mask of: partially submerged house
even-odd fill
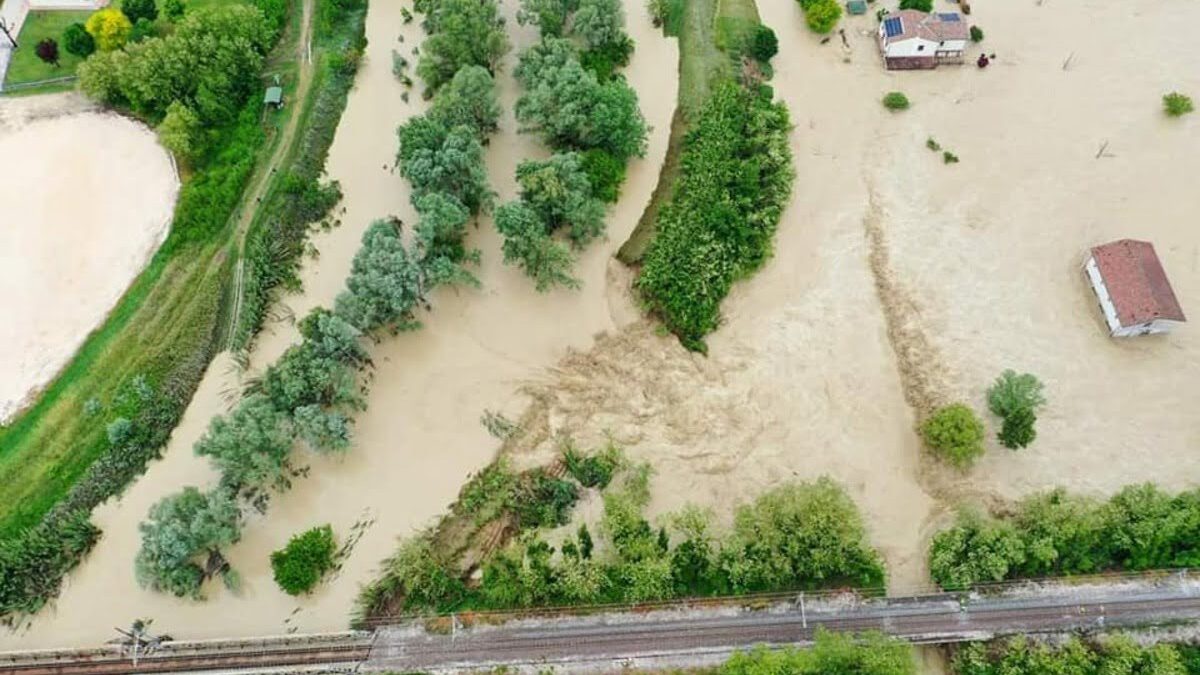
[[[1111,336],[1126,337],[1166,332],[1186,319],[1152,244],[1148,242],[1129,239],[1123,239],[1092,248],[1083,269],[1096,296]]]
[[[884,16],[878,31],[878,45],[887,69],[931,69],[942,63],[962,63],[969,35],[969,27],[958,13],[927,13],[916,10],[903,10]]]

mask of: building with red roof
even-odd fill
[[[940,63],[961,63],[969,35],[969,26],[958,13],[928,13],[909,9],[888,14],[883,17],[878,30],[877,41],[887,69],[933,69]]]
[[[1129,239],[1122,239],[1092,248],[1084,270],[1090,284],[1097,297],[1102,313],[1113,337],[1126,337],[1165,332],[1187,321],[1152,244],[1148,242]]]

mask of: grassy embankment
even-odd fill
[[[757,24],[758,16],[754,0],[677,0],[670,8],[663,24],[664,34],[678,38],[679,60],[678,104],[671,123],[668,147],[657,185],[650,203],[629,238],[618,251],[617,258],[627,265],[639,264],[654,234],[658,213],[671,196],[679,176],[684,138],[696,116],[709,97],[714,81],[733,76],[734,64],[730,56],[719,47],[717,32],[720,19],[752,18]]]
[[[221,347],[238,240],[235,215],[247,187],[297,171],[295,162],[323,161],[353,79],[341,51],[360,45],[365,13],[358,10],[318,27],[312,55],[320,75],[307,101],[293,101],[283,113],[264,113],[258,98],[251,98],[232,127],[219,131],[220,141],[183,184],[169,237],[104,321],[33,405],[0,430],[0,615],[34,610],[56,591],[61,577],[82,558],[99,533],[85,521],[92,508],[123,489],[162,449],[187,405],[212,357]],[[295,84],[300,35],[299,3],[295,3],[287,28],[264,68],[266,74],[280,74],[289,88]],[[309,117],[308,129],[275,178],[264,160],[274,153],[289,114]],[[126,419],[133,432],[113,443],[112,423]],[[305,229],[292,227],[287,232],[301,237]],[[31,580],[29,573],[40,568],[40,578]]]

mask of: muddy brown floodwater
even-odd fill
[[[151,128],[116,114],[98,112],[76,93],[0,100],[0,314],[6,318],[0,325],[0,424],[7,420],[35,392],[56,375],[86,338],[103,320],[166,237],[179,183],[169,156],[158,143]]]
[[[594,242],[576,266],[584,289],[538,294],[519,270],[501,265],[500,241],[489,218],[483,218],[468,242],[482,251],[481,290],[439,291],[422,330],[386,339],[372,351],[377,365],[368,410],[358,418],[352,450],[340,460],[311,457],[312,474],[273,502],[267,515],[252,519],[229,558],[242,577],[242,589],[236,594],[210,583],[207,602],[184,601],[139,589],[133,577],[133,559],[138,546],[137,524],[156,500],[189,484],[208,485],[216,478],[205,462],[193,456],[190,448],[213,416],[226,410],[239,377],[226,354],[215,359],[165,454],[121,499],[98,508],[94,520],[105,531],[101,542],[67,581],[60,599],[18,632],[0,638],[0,649],[95,644],[112,637],[112,628],[139,617],[154,618],[155,628],[189,638],[345,629],[357,588],[371,579],[378,562],[392,552],[397,538],[425,525],[447,507],[469,475],[492,459],[498,445],[478,421],[486,408],[516,415],[526,403],[516,392],[521,382],[561,359],[568,347],[586,349],[600,332],[611,331],[636,312],[620,292],[610,305],[610,276],[624,273],[611,256],[634,227],[655,185],[674,108],[676,46],[652,28],[640,0],[628,0],[628,30],[638,46],[627,72],[652,131],[646,158],[633,161],[620,201],[609,211],[607,240]],[[303,269],[304,293],[286,298],[275,314],[300,316],[317,305],[330,306],[342,286],[363,231],[373,219],[393,215],[414,223],[407,183],[390,171],[396,150],[395,126],[426,107],[416,88],[407,103],[391,70],[393,48],[407,55],[423,39],[418,22],[402,24],[399,2],[371,2],[367,23],[368,52],[331,149],[327,173],[341,183],[345,196],[340,228],[313,237],[320,258],[307,260]],[[293,599],[275,587],[267,557],[297,531],[327,522],[343,537],[358,523],[370,523],[340,572],[307,598]],[[535,136],[517,135],[511,109],[519,91],[511,76],[518,50],[534,41],[535,33],[515,22],[516,0],[503,3],[515,49],[506,60],[499,82],[506,118],[487,150],[488,173],[501,201],[515,197],[515,166],[521,159],[548,155]],[[288,322],[270,325],[251,355],[251,373],[273,360],[299,337]]]

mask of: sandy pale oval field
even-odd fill
[[[169,157],[149,129],[120,115],[71,111],[80,104],[69,96],[43,101],[12,99],[0,101],[0,313],[6,318],[0,324],[0,422],[6,419],[63,367],[91,330],[99,325],[166,236],[179,184]]]

